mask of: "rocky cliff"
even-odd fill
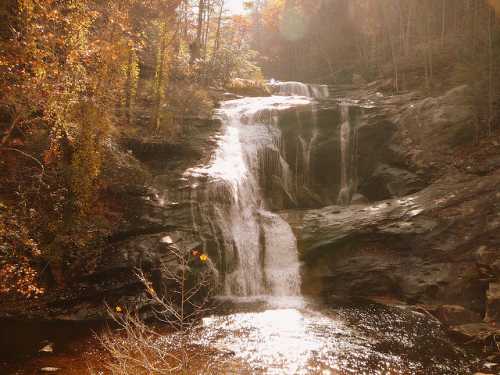
[[[495,326],[499,317],[499,271],[500,254],[497,247],[500,242],[500,167],[498,134],[481,141],[475,139],[475,117],[468,88],[462,85],[438,97],[422,98],[415,94],[387,97],[375,91],[350,93],[362,112],[358,116],[357,191],[365,196],[348,207],[333,205],[320,208],[282,211],[282,215],[292,226],[297,236],[303,262],[304,292],[346,296],[382,296],[422,305],[467,338],[486,341],[497,334]],[[319,164],[317,174],[324,174],[326,166]]]

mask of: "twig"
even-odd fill
[[[31,155],[27,153],[16,148],[6,147],[2,147],[1,149],[0,147],[0,151],[13,151],[19,153],[27,158],[31,159],[33,161],[39,166],[42,171],[42,177],[45,173],[45,169],[42,163],[37,159]]]

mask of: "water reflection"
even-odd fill
[[[449,375],[469,374],[467,360],[447,339],[444,332],[424,315],[407,311],[369,305],[365,306],[344,306],[333,309],[324,307],[312,306],[298,299],[289,300],[283,298],[279,300],[268,300],[261,303],[241,299],[228,311],[204,319],[198,343],[211,346],[225,353],[233,353],[236,360],[248,364],[252,374],[353,374],[360,375],[395,374]]]

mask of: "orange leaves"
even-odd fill
[[[206,263],[209,259],[208,255],[197,250],[193,250],[191,253],[194,258],[198,258],[201,262],[202,263]]]
[[[44,288],[37,285],[38,273],[27,263],[27,259],[23,256],[18,264],[10,263],[3,264],[0,268],[0,295],[15,294],[30,298],[36,298],[45,292]]]
[[[58,159],[60,152],[59,147],[56,145],[54,145],[48,149],[44,154],[43,159],[43,161],[45,165],[49,165],[51,164]]]
[[[262,12],[262,16],[265,26],[274,32],[278,32],[282,13],[284,6],[284,0],[274,0],[267,2]]]

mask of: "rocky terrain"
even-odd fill
[[[398,301],[416,306],[447,324],[461,341],[484,345],[492,356],[497,353],[496,340],[499,334],[495,325],[500,319],[500,258],[498,254],[500,219],[500,143],[496,134],[478,143],[474,136],[474,117],[467,86],[458,87],[438,97],[422,98],[414,92],[391,97],[380,93],[378,86],[368,86],[361,90],[338,88],[315,108],[301,108],[280,113],[278,124],[283,134],[284,155],[297,184],[289,192],[280,181],[280,172],[268,161],[262,175],[271,205],[290,223],[296,235],[303,266],[303,293],[343,298],[364,297]],[[216,229],[197,219],[196,202],[184,172],[209,160],[220,126],[219,120],[193,119],[183,139],[171,144],[159,139],[123,138],[109,147],[106,170],[109,182],[105,194],[111,205],[116,207],[114,231],[93,245],[85,255],[69,252],[66,260],[72,281],[27,307],[9,303],[0,304],[0,316],[48,320],[99,320],[107,317],[105,302],[111,305],[132,305],[139,309],[144,308],[143,288],[133,273],[138,267],[150,272],[159,284],[163,280],[159,265],[176,266],[168,254],[165,238],[176,241],[187,251],[205,246],[218,269],[221,263]],[[350,106],[348,115],[356,130],[354,193],[350,206],[338,206],[337,199],[341,186],[339,167],[341,156],[339,127],[342,121],[342,105]],[[272,150],[266,150],[262,160],[276,160]]]
[[[363,110],[359,123],[359,154],[358,158],[359,190],[365,198],[348,207],[332,205],[320,208],[282,211],[282,215],[292,226],[298,238],[299,248],[304,264],[304,288],[306,292],[346,297],[359,296],[391,298],[421,307],[436,316],[465,341],[484,343],[490,352],[498,352],[496,341],[499,333],[496,327],[499,317],[499,292],[500,194],[500,147],[497,134],[478,144],[474,138],[474,118],[467,87],[462,85],[439,97],[422,99],[412,93],[388,98],[379,93],[360,94],[360,103],[371,107]]]

